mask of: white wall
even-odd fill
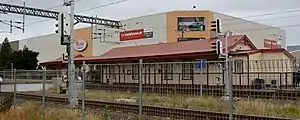
[[[65,52],[65,47],[61,45],[60,46],[60,41],[57,34],[48,34],[50,35],[45,35],[31,38],[25,39],[19,41],[19,48],[22,49],[25,44],[28,48],[39,52],[38,60],[41,62],[45,61],[54,60],[60,57],[61,57],[62,53]]]
[[[215,13],[215,18],[219,18],[222,22],[222,29],[225,33],[226,30],[232,30],[238,33],[245,34],[249,37],[250,40],[254,43],[257,48],[264,48],[264,39],[278,40],[278,36],[282,36],[282,45],[285,49],[286,47],[286,36],[285,30],[278,28],[273,27],[266,25],[261,24],[249,21],[243,19],[237,18],[223,14],[217,13]],[[275,33],[275,37],[274,35]]]
[[[106,30],[106,35],[110,35],[111,37],[106,36],[104,41],[111,42],[119,42],[118,44],[114,43],[101,43],[99,39],[94,39],[93,42],[93,54],[94,56],[98,56],[112,49],[112,48],[128,46],[144,45],[151,44],[156,44],[160,42],[161,42],[165,43],[166,41],[165,26],[166,28],[166,14],[164,13],[161,13],[157,14],[135,18],[124,20],[121,21],[122,24],[124,29],[127,30],[143,29],[147,29],[152,28],[153,30],[153,38],[140,39],[134,40],[124,41],[120,42],[119,36],[119,32],[124,31],[124,30],[120,30],[105,28]],[[96,29],[102,29],[105,27],[101,26],[94,26],[94,33]],[[98,33],[103,33],[103,31],[98,31]],[[95,34],[94,37],[96,37]],[[103,42],[103,37],[102,40]]]

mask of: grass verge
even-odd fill
[[[218,97],[214,96],[204,95],[201,97],[198,95],[193,95],[166,93],[159,94],[157,93],[150,93],[144,92],[142,97],[143,105],[149,105],[169,107],[184,108],[188,109],[207,110],[222,112],[228,112],[228,101],[223,101]],[[298,118],[300,117],[300,101],[275,100],[273,99],[271,100],[253,99],[241,99],[238,101],[234,101],[234,111],[235,113],[256,115],[281,117]],[[138,100],[138,93],[128,92],[109,91],[97,90],[86,90],[86,99],[113,101],[117,99],[129,99]],[[46,94],[49,95],[60,95],[53,89],[49,89]],[[78,93],[79,97],[80,99],[82,93],[80,89]]]
[[[0,113],[0,120],[81,120],[81,109],[73,108],[75,109],[70,109],[65,105],[60,105],[48,103],[45,110],[45,114],[43,115],[41,111],[42,111],[40,102],[32,101],[25,101],[20,104],[19,107],[15,108],[11,108],[10,110],[6,112]],[[128,113],[116,112],[112,112],[104,109],[96,110],[92,110],[87,108],[85,118],[85,120],[138,120],[137,115]],[[144,117],[145,119],[143,120],[164,120],[167,118],[149,117]]]

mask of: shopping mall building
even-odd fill
[[[248,21],[246,20],[210,11],[170,11],[172,12],[161,13],[133,18],[120,21],[123,25],[122,29],[116,30],[117,29],[106,28],[102,26],[95,26],[78,29],[75,32],[75,55],[81,55],[85,57],[95,56],[99,56],[114,48],[126,46],[135,46],[151,44],[166,43],[171,43],[196,40],[202,40],[214,37],[216,35],[211,30],[210,22],[218,18],[222,21],[222,31],[232,30],[232,34],[245,34],[257,48],[261,49],[264,48],[277,48],[279,43],[284,49],[286,46],[285,31],[279,28]],[[46,35],[15,41],[11,43],[14,49],[22,49],[25,44],[30,49],[40,52],[39,59],[40,62],[51,60],[54,60],[62,56],[65,51],[65,46],[60,45],[59,37],[55,33]]]

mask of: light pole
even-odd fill
[[[225,69],[226,73],[225,77],[226,83],[225,81],[226,88],[226,92],[225,96],[227,100],[228,98],[228,104],[229,108],[228,106],[229,116],[229,120],[233,120],[233,102],[232,85],[232,62],[231,55],[229,58],[228,51],[228,39],[229,33],[232,31],[228,30],[225,33],[225,48],[226,46],[225,51]],[[230,61],[230,65],[229,64]],[[230,57],[230,60],[229,59]]]
[[[77,87],[75,85],[75,73],[74,56],[74,4],[75,4],[74,0],[70,0],[70,47],[69,45],[70,49],[70,57],[69,55],[70,61],[70,67],[69,71],[70,69],[69,77],[71,88],[70,86],[72,94],[71,98],[72,102],[71,101],[71,106],[74,107],[77,105],[78,105],[78,96]]]
[[[70,34],[69,47],[69,51],[68,68],[68,72],[69,90],[69,97],[70,107],[76,107],[74,106],[78,105],[78,96],[77,87],[75,85],[75,73],[74,56],[74,4],[75,4],[74,0],[68,0],[70,1],[64,0],[64,5],[66,6],[70,6],[70,25],[69,23],[70,29]]]

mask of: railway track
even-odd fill
[[[213,120],[226,120],[228,119],[228,115],[227,113],[219,112],[208,111],[198,110],[184,109],[174,108],[164,107],[150,106],[144,105],[143,108],[143,114],[145,114],[151,116],[169,117],[173,119],[195,119],[200,120],[198,119]],[[94,108],[103,108],[108,105],[108,109],[116,111],[129,112],[134,113],[138,113],[139,107],[137,104],[129,104],[113,102],[103,101],[86,100],[86,105],[91,107]],[[270,117],[262,116],[249,115],[237,114],[233,114],[234,120],[293,120],[289,118]],[[43,96],[29,94],[17,93],[17,98],[31,100],[41,101],[42,97]],[[45,96],[45,102],[68,103],[68,98],[60,97]],[[0,96],[2,95],[6,95],[9,93],[1,92],[0,91]],[[79,100],[79,104],[81,104],[82,100]]]
[[[233,95],[234,97],[247,98],[252,98],[269,99],[290,100],[299,100],[300,98],[300,90],[294,89],[260,89],[260,90],[248,88],[244,87],[244,89],[240,89],[237,85],[233,90]],[[143,88],[143,92],[165,93],[173,93],[194,94],[200,94],[200,88],[202,88],[198,85],[193,85],[195,86],[189,85],[156,85],[158,86],[150,85],[143,85],[142,90]],[[138,92],[139,88],[138,89],[138,85],[134,84],[86,84],[86,89],[102,90],[121,91],[127,91]],[[206,94],[210,96],[223,96],[225,93],[225,88],[222,86],[215,86],[211,87],[203,86],[202,89],[203,94]]]

